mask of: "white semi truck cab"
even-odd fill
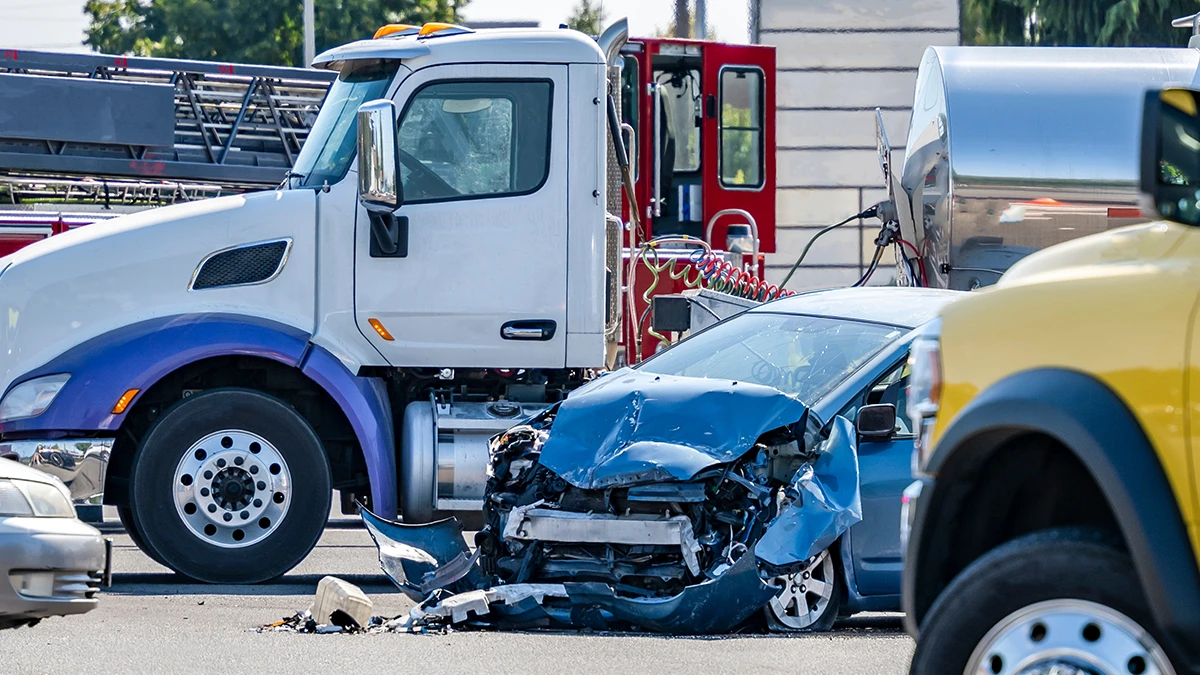
[[[379,515],[423,522],[450,511],[479,511],[489,436],[560,399],[605,363],[611,277],[605,254],[613,235],[606,219],[608,70],[625,40],[620,28],[596,41],[570,30],[480,30],[429,23],[339,47],[318,56],[315,65],[338,73],[294,167],[279,189],[172,206],[117,218],[46,239],[0,260],[0,453],[69,477],[76,496],[104,495],[142,550],[179,573],[210,582],[256,582],[283,574],[308,554],[324,527],[332,488],[363,500]]]

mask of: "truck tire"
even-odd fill
[[[282,575],[299,563],[315,546],[327,521],[332,487],[329,464],[321,442],[305,419],[283,401],[255,391],[229,388],[207,391],[182,400],[164,413],[145,435],[135,456],[130,485],[130,509],[136,531],[167,567],[192,579],[212,583],[259,583]]]
[[[1156,629],[1130,556],[1094,529],[1064,528],[1033,533],[1003,544],[967,566],[936,599],[921,627],[909,675],[940,675],[948,673],[1087,672],[1166,674],[1175,673],[1158,640],[1151,635]]]
[[[146,555],[156,562],[166,566],[161,556],[148,545],[138,529],[136,523],[134,522],[132,509],[128,506],[118,506],[116,509],[121,523],[127,534],[135,546]]]

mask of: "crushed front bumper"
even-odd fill
[[[111,547],[96,529],[72,518],[11,518],[0,519],[0,628],[29,623],[42,618],[88,612],[96,607],[100,589],[111,569]]]
[[[0,440],[0,458],[11,459],[59,478],[69,489],[72,497],[77,503],[97,497],[103,493],[107,468],[113,444],[113,439],[92,438],[67,438],[51,440]]]

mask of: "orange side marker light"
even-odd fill
[[[140,391],[140,389],[129,389],[119,398],[112,410],[112,414],[117,415],[124,413],[127,408]]]
[[[380,321],[374,318],[369,318],[368,321],[381,338],[387,341],[394,341],[394,337],[387,330]]]

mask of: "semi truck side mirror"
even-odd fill
[[[363,103],[358,110],[358,131],[357,140],[359,195],[361,202],[371,211],[393,211],[402,204],[396,124],[397,113],[395,104],[389,100],[375,100]]]
[[[1149,216],[1191,225],[1200,225],[1200,92],[1185,88],[1168,88],[1160,90],[1151,90],[1146,95],[1143,120],[1140,185],[1143,196],[1143,209]]]
[[[394,212],[403,202],[403,189],[400,177],[400,160],[396,127],[397,111],[393,101],[380,99],[363,103],[358,110],[358,133],[357,137],[359,197],[367,211],[370,224],[370,257],[408,257],[408,220],[406,216],[396,216]]]

